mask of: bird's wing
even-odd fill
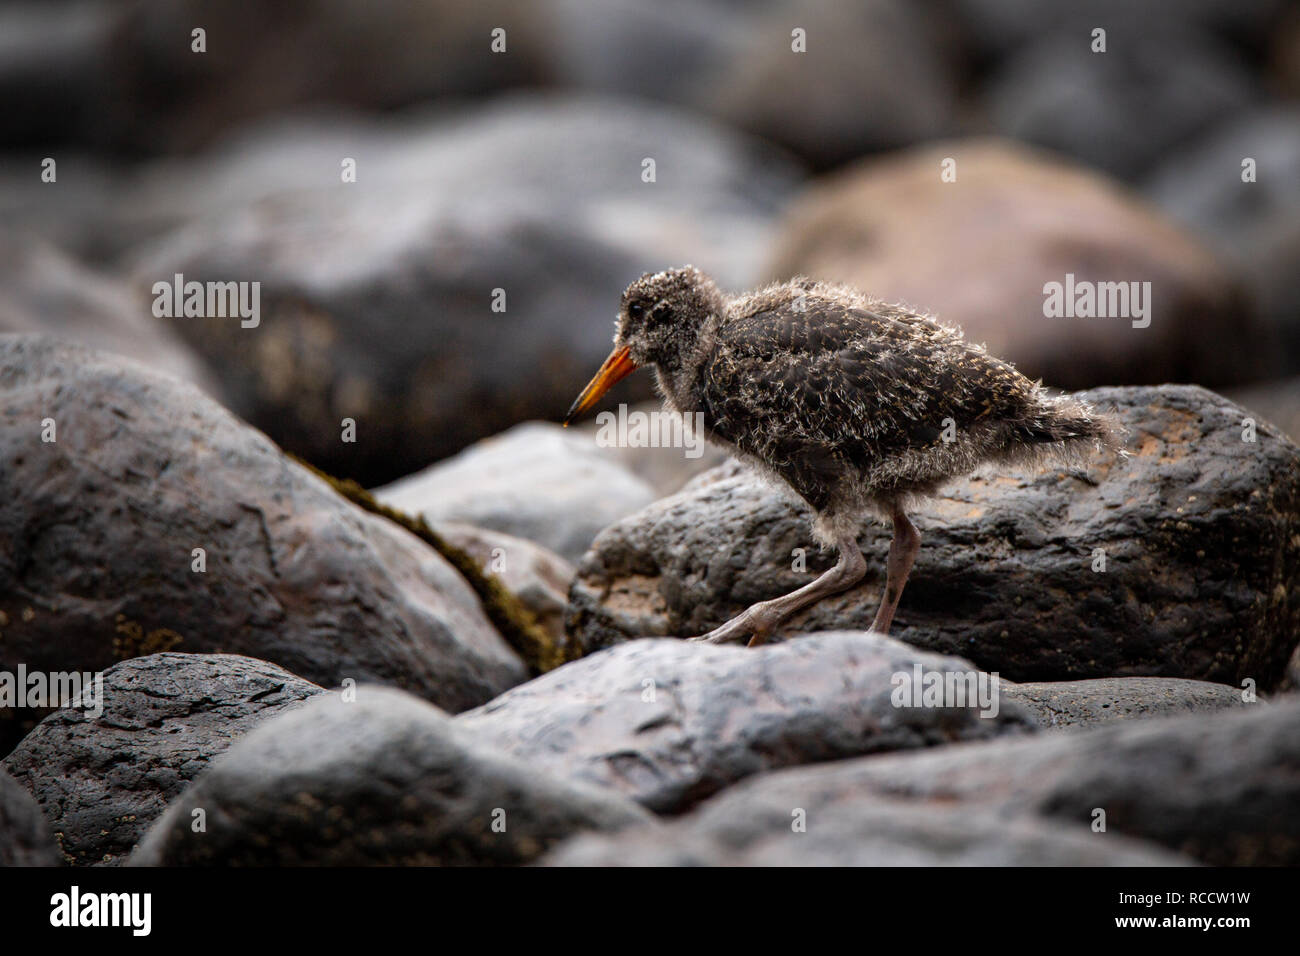
[[[773,463],[790,462],[818,471],[836,468],[835,458],[866,468],[899,449],[922,447],[939,440],[949,421],[959,430],[997,412],[1018,393],[1016,370],[963,341],[959,333],[922,316],[891,310],[878,313],[810,302],[805,312],[784,307],[730,320],[722,327],[714,353],[704,369],[701,388],[706,423],[718,435],[743,450]]]

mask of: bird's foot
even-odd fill
[[[749,646],[758,646],[766,642],[767,638],[777,621],[758,604],[706,634],[687,639],[693,642],[723,644],[743,640],[746,636],[750,637]]]

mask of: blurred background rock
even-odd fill
[[[41,331],[119,352],[198,384],[287,448],[329,471],[373,485],[394,481],[526,419],[556,419],[606,352],[621,288],[642,271],[693,261],[732,289],[798,272],[858,283],[873,294],[931,310],[1059,388],[1183,381],[1224,389],[1300,438],[1300,11],[1285,0],[482,0],[0,0],[0,251],[0,331]],[[150,287],[180,271],[188,281],[261,281],[261,324],[245,330],[236,319],[154,319]],[[1041,286],[1069,274],[1098,281],[1152,281],[1151,327],[1114,319],[1045,319]],[[614,401],[647,399],[650,383],[633,379]],[[939,161],[956,159],[957,182],[941,183]],[[339,441],[342,418],[357,420],[357,442]],[[356,159],[357,182],[341,182],[343,159]],[[1257,161],[1257,183],[1241,181],[1245,157]],[[1093,29],[1106,29],[1106,53],[1091,51]],[[57,182],[41,181],[44,158],[57,161]],[[792,30],[806,31],[806,53],[792,52]],[[191,51],[193,29],[205,30],[206,53]],[[491,52],[495,29],[505,30],[506,52]],[[655,159],[655,182],[642,181],[643,159]],[[492,311],[495,289],[505,290],[505,311]]]

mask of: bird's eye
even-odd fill
[[[627,310],[629,317],[635,320],[639,320],[644,317],[645,309],[643,304],[639,302],[634,302],[629,305]]]

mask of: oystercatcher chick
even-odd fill
[[[565,425],[596,403],[613,385],[642,365],[654,368],[665,404],[691,421],[701,412],[706,436],[800,496],[814,511],[813,535],[820,544],[838,549],[838,562],[817,579],[787,595],[760,602],[697,640],[718,643],[750,637],[750,646],[761,644],[791,613],[859,583],[868,567],[856,541],[864,518],[873,513],[893,522],[884,593],[871,630],[888,633],[921,540],[907,513],[949,480],[968,475],[984,463],[1079,463],[1089,452],[1118,449],[1121,431],[1114,421],[1071,397],[1053,394],[935,318],[869,297],[847,287],[798,278],[735,297],[723,294],[706,274],[689,266],[641,276],[623,294],[612,353],[566,414]]]

